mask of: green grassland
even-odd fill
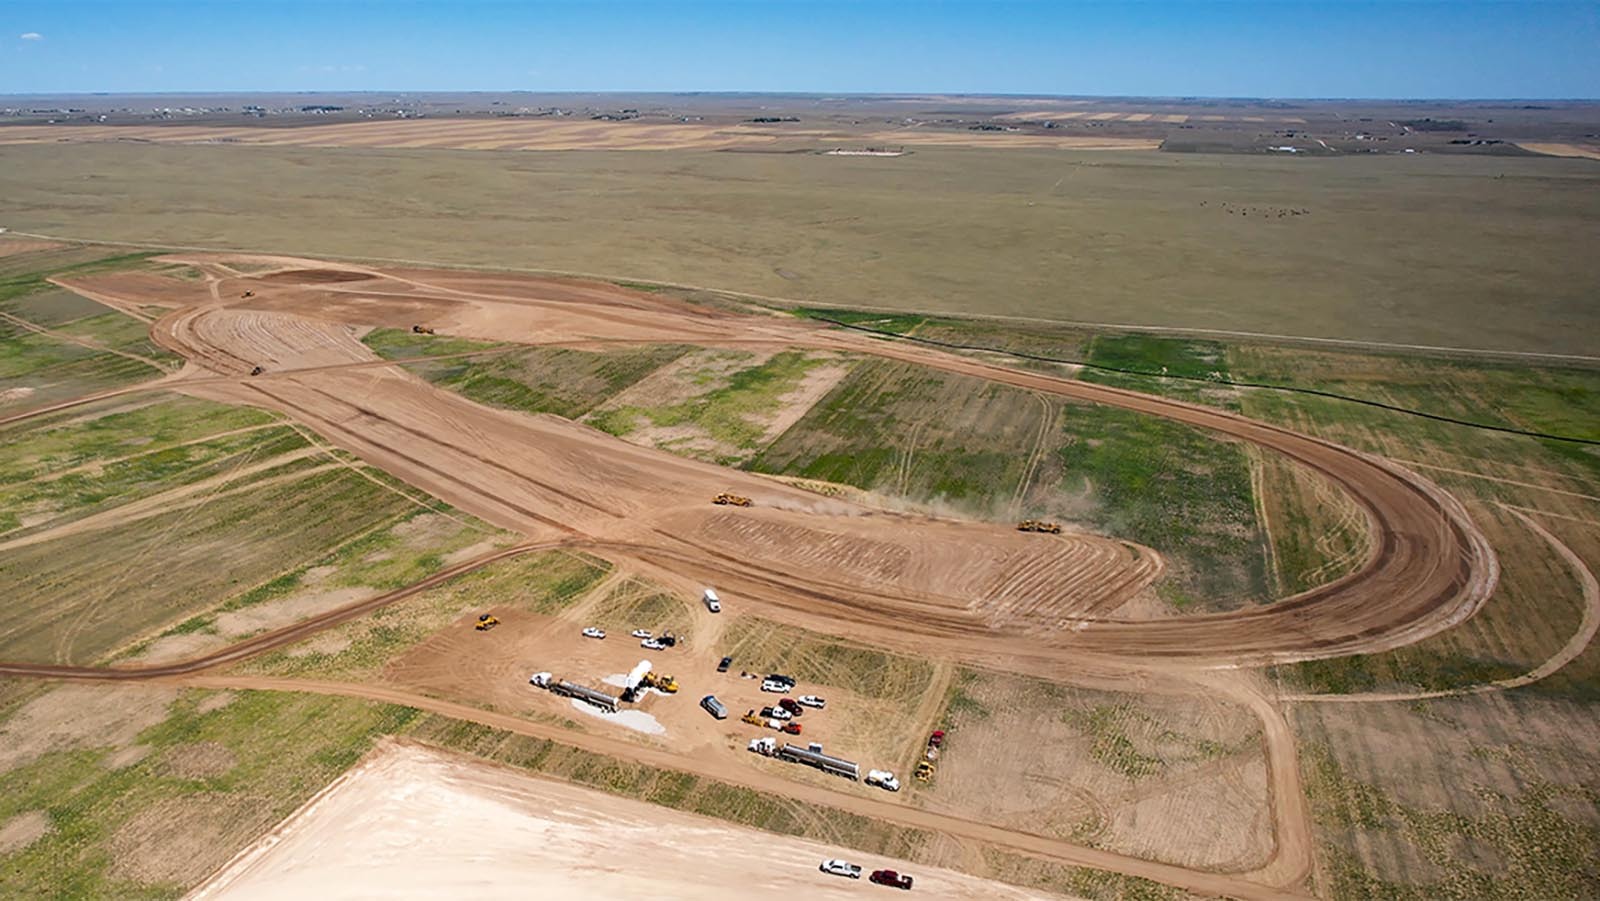
[[[605,406],[589,418],[591,425],[624,438],[645,426],[682,430],[688,433],[672,439],[654,442],[656,446],[734,466],[748,459],[766,443],[770,419],[782,412],[783,396],[797,389],[809,371],[822,364],[822,358],[797,351],[782,352],[757,362],[750,354],[734,351],[704,351],[693,357],[694,368],[677,373],[677,388],[686,396],[654,405],[626,403]]]
[[[13,537],[33,530],[22,528],[22,517],[34,514],[45,518],[33,528],[56,527],[66,521],[306,447],[304,440],[270,413],[157,392],[130,400],[113,400],[25,420],[0,428],[8,451],[0,461],[0,536]]]
[[[71,246],[0,257],[0,374],[0,412],[42,406],[55,401],[146,380],[177,369],[182,360],[153,345],[146,324],[47,283],[48,276],[77,274],[139,265],[149,254],[130,254],[104,248]],[[92,347],[33,331],[28,324],[88,342]],[[105,352],[111,349],[133,357]]]
[[[1590,299],[1600,280],[1600,257],[1587,251],[1600,214],[1599,171],[1587,160],[1387,155],[1325,158],[927,147],[895,160],[792,154],[688,152],[479,152],[105,144],[0,147],[0,189],[12,228],[114,239],[255,248],[278,252],[420,259],[485,266],[546,268],[743,291],[809,304],[1221,329],[1442,345],[1588,353],[1599,322]],[[1222,205],[1305,208],[1310,214],[1281,220],[1227,215]],[[185,204],[170,203],[172,184],[185,185]],[[92,175],[96,191],[78,189]]]
[[[363,340],[384,358],[408,361],[408,369],[430,382],[487,405],[532,413],[549,413],[575,419],[680,355],[686,350],[675,346],[652,346],[601,352],[580,351],[562,348],[519,348],[461,339],[414,335],[396,330],[376,330]],[[429,361],[428,356],[492,350],[502,348],[503,353],[467,358]]]
[[[87,899],[176,899],[353,764],[381,736],[406,728],[417,711],[344,699],[285,693],[246,693],[230,699],[192,690],[173,700],[164,717],[121,747],[100,747],[95,736],[0,773],[0,822],[29,811],[45,811],[50,831],[26,847],[0,857],[0,895],[12,898]],[[185,771],[183,756],[199,749],[225,762],[214,771]],[[118,766],[116,751],[130,747],[149,749],[137,762]]]
[[[376,611],[363,618],[331,629],[312,639],[284,649],[268,653],[237,666],[240,672],[319,678],[348,679],[374,678],[386,665],[431,635],[468,612],[494,608],[510,608],[544,615],[555,614],[593,587],[609,571],[609,563],[584,555],[555,551],[532,553],[499,561]]]
[[[1575,705],[1523,696],[1393,705],[1329,705],[1297,709],[1296,726],[1301,735],[1300,765],[1318,835],[1322,890],[1337,898],[1432,899],[1534,899],[1592,897],[1600,881],[1600,830],[1594,815],[1600,761],[1595,758],[1592,711]]]
[[[1059,406],[1022,390],[907,364],[869,359],[861,363],[801,419],[749,464],[756,471],[838,482],[916,499],[950,504],[971,513],[1004,517],[1014,511],[1013,501],[1028,470],[1029,451],[1043,425],[1048,432],[1059,416]]]

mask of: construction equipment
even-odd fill
[[[1016,527],[1018,531],[1052,534],[1060,534],[1062,530],[1058,523],[1041,520],[1030,519],[1019,522]]]
[[[499,624],[499,620],[491,614],[482,614],[478,619],[474,629],[481,631],[486,631]]]
[[[729,505],[743,507],[748,507],[752,505],[752,501],[750,498],[725,492],[716,495],[713,499],[713,503],[719,505]]]
[[[259,365],[255,365],[250,372],[250,376],[256,376],[261,374],[264,372],[264,368]]]
[[[242,294],[242,298],[248,299],[254,296],[255,292],[247,290]]]
[[[754,709],[750,709],[745,715],[741,717],[742,721],[749,724],[759,726],[766,726],[766,721],[758,715]]]
[[[674,676],[662,676],[652,671],[646,673],[640,683],[640,687],[653,688],[665,693],[678,693],[679,686]]]
[[[419,334],[432,335],[436,333],[434,328],[421,325],[422,324],[414,324],[412,327],[412,333]]]
[[[922,761],[917,764],[914,776],[917,780],[925,783],[930,782],[934,774],[934,767],[932,763],[926,761]]]

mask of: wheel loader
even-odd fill
[[[474,629],[481,631],[487,631],[495,626],[499,624],[499,620],[491,614],[483,614],[478,619]]]

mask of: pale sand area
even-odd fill
[[[744,828],[411,745],[390,742],[323,791],[191,895],[190,899],[379,898],[567,899],[741,899],[775,897],[780,893],[811,899],[854,899],[886,891],[866,883],[865,872],[886,867],[914,875],[916,898],[1014,901],[1045,898],[1011,886],[819,843]],[[819,873],[818,863],[831,857],[845,858],[865,868],[860,882]]]

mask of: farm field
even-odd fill
[[[1529,157],[1356,155],[1318,158],[1134,152],[929,147],[895,158],[830,157],[812,154],[665,151],[622,156],[602,151],[524,152],[84,143],[0,146],[0,184],[8,227],[21,232],[320,256],[414,259],[491,268],[536,268],[711,287],[771,297],[776,303],[991,315],[1593,356],[1583,337],[1597,330],[1588,296],[1600,273],[1585,240],[1598,216],[1593,161]],[[234,198],[263,182],[281,186],[239,216]],[[98,189],[66,209],[57,199],[92,174]],[[163,185],[185,184],[182,212],[166,204]]]
[[[68,273],[16,301],[53,332],[190,365],[162,385],[7,422],[0,478],[0,572],[21,574],[27,616],[0,640],[0,730],[23,750],[0,769],[21,800],[0,810],[0,868],[27,894],[69,868],[86,896],[170,897],[192,889],[388,735],[467,753],[608,793],[900,861],[1073,897],[1447,897],[1583,895],[1597,824],[1585,774],[1600,608],[1594,453],[1587,444],[1500,433],[1326,397],[1223,385],[1229,379],[1313,388],[1487,424],[1600,439],[1600,376],[1582,367],[1321,349],[1252,339],[1148,334],[864,311],[840,316],[892,332],[1080,360],[1080,366],[866,336],[704,292],[267,256],[176,253]],[[802,715],[803,741],[902,778],[896,793],[748,751],[750,738],[778,734],[738,718],[775,700],[757,686],[764,672],[788,672],[829,704]],[[349,723],[320,737],[304,781],[253,757],[244,723],[293,724],[322,714]],[[650,692],[611,715],[528,684],[540,670],[610,692],[642,658],[683,685],[677,694]],[[139,837],[195,807],[217,847],[186,859]],[[162,678],[146,688],[40,681],[53,675],[102,680],[105,664]],[[909,778],[932,728],[951,733],[931,784]],[[1034,516],[1063,522],[1061,535],[1022,534],[1013,523]],[[677,647],[645,651],[629,631],[673,632]],[[696,705],[711,692],[733,713],[717,721]],[[130,578],[129,561],[160,564],[160,578]],[[725,598],[721,614],[697,602],[713,583]],[[720,490],[750,497],[750,507],[710,503]],[[67,807],[40,800],[62,785]]]

